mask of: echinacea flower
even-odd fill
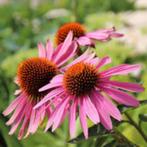
[[[65,73],[55,76],[51,82],[43,87],[39,90],[40,92],[48,90],[55,88],[45,96],[34,108],[35,109],[45,104],[52,99],[58,99],[59,101],[47,123],[46,130],[52,126],[52,131],[54,131],[62,122],[65,117],[69,114],[69,128],[70,136],[73,137],[75,133],[76,114],[79,114],[80,123],[84,133],[86,139],[88,136],[88,131],[87,120],[86,122],[87,117],[95,124],[101,123],[107,130],[112,130],[112,124],[110,116],[114,118],[119,121],[121,120],[121,116],[120,112],[116,106],[112,101],[113,100],[118,103],[123,104],[127,106],[131,106],[136,107],[139,105],[139,101],[135,99],[132,95],[126,93],[126,91],[137,92],[141,92],[144,90],[142,86],[136,83],[121,82],[113,80],[110,78],[115,75],[125,75],[131,72],[138,70],[141,66],[137,64],[134,65],[124,64],[116,66],[104,71],[100,71],[101,67],[111,62],[111,60],[108,56],[101,59],[95,57],[95,54],[89,54],[87,50],[86,52],[76,59],[70,64],[65,67]]]
[[[49,82],[60,70],[62,65],[69,59],[74,56],[77,46],[73,41],[72,43],[72,36],[73,36],[72,32],[70,32],[64,42],[60,45],[54,50],[50,41],[47,42],[46,47],[44,47],[42,43],[38,43],[39,53],[39,57],[30,58],[20,63],[17,73],[16,82],[20,88],[20,89],[16,91],[17,97],[8,107],[3,113],[5,116],[10,115],[8,114],[13,113],[11,117],[7,122],[6,124],[11,126],[10,132],[9,133],[10,135],[14,133],[18,127],[20,125],[21,125],[18,136],[18,139],[22,139],[22,138],[26,132],[25,138],[26,137],[30,134],[31,134],[35,133],[39,125],[44,119],[46,116],[49,117],[51,112],[51,108],[44,109],[46,106],[46,104],[42,105],[43,106],[35,110],[33,108],[37,103],[38,102],[45,96],[46,92],[38,92],[39,88],[40,88]]]
[[[75,22],[70,22],[65,24],[59,28],[56,34],[56,44],[58,45],[63,42],[64,42],[65,39],[69,31],[72,31],[73,33],[73,39],[77,41],[77,43],[81,46],[95,46],[94,40],[99,41],[107,41],[114,37],[122,37],[123,35],[123,34],[116,32],[115,28],[113,27],[114,28],[105,29],[95,30],[97,31],[87,33],[84,27],[84,26],[79,23]]]

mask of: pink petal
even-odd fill
[[[114,37],[117,38],[125,36],[124,35],[124,34],[116,32],[115,33],[115,28],[114,30],[110,35],[110,37]]]
[[[28,130],[28,132],[26,133],[33,132],[33,129],[32,131],[35,119],[35,115],[36,111],[32,109],[30,119]]]
[[[52,88],[58,87],[62,86],[62,83],[50,83],[46,85],[39,89],[39,92],[51,89]]]
[[[87,35],[91,38],[96,39],[102,41],[107,41],[111,39],[112,37],[119,38],[117,37],[121,37],[125,36],[121,33],[116,32],[116,30],[114,27],[109,29],[104,29],[98,30],[94,32],[88,33]]]
[[[22,110],[20,114],[21,115],[18,115],[13,124],[12,125],[12,126],[9,132],[9,135],[11,135],[15,132],[22,120],[24,116],[26,109],[27,108],[23,109]]]
[[[134,98],[136,97],[133,97],[133,96],[126,93],[122,91],[110,88],[104,88],[103,90],[111,97],[118,102],[122,104],[124,104],[128,106],[132,106],[137,107],[139,105],[139,101]]]
[[[79,38],[78,37],[77,41],[80,46],[85,46],[93,44],[92,43],[92,42],[88,37],[84,36],[83,36]]]
[[[64,75],[60,74],[56,76],[49,82],[51,83],[48,83],[48,84],[44,86],[39,89],[39,92],[51,89],[52,88],[58,87],[62,86],[63,80],[63,76]]]
[[[18,138],[18,140],[21,140],[25,132],[25,128],[27,128],[28,122],[29,120],[26,118],[25,118],[22,126],[19,131]]]
[[[113,28],[104,29],[96,30],[96,32],[105,33],[111,33],[115,31],[116,30],[115,27],[111,27]]]
[[[57,47],[54,51],[52,58],[53,62],[56,63],[55,60],[58,55],[58,54],[62,47],[63,43],[61,43],[61,44],[57,46]]]
[[[63,82],[63,75],[61,74],[59,74],[55,76],[51,81],[51,83],[58,83]]]
[[[54,51],[52,43],[51,43],[49,39],[46,44],[46,55],[49,60],[51,60],[53,56]]]
[[[62,55],[59,60],[56,62],[58,66],[59,67],[65,63],[75,55],[77,48],[77,44],[74,42],[73,41],[64,55],[63,53],[63,57]]]
[[[44,104],[42,107],[42,108],[41,112],[42,110],[41,115],[41,123],[44,119],[46,111],[45,110],[46,108]]]
[[[10,125],[14,122],[18,115],[21,115],[22,110],[24,109],[26,104],[26,100],[25,99],[27,98],[24,98],[22,102],[21,100],[21,104],[20,102],[19,104],[16,108],[13,114],[10,119],[5,123],[8,125]]]
[[[92,39],[97,39],[95,40],[103,41],[104,39],[104,41],[108,39],[109,39],[109,34],[101,32],[96,32],[98,31],[94,32],[91,32],[86,34],[86,37],[88,37]]]
[[[41,110],[40,112],[41,109],[40,108],[36,110],[35,109],[36,113],[35,117],[34,122],[30,131],[30,133],[33,133],[31,134],[35,133],[38,127],[41,122]]]
[[[114,75],[122,75],[127,74],[131,72],[133,72],[140,69],[140,65],[138,64],[131,65],[127,64],[124,64],[117,66],[109,69],[100,73],[102,77],[108,77]]]
[[[108,84],[112,86],[120,88],[126,90],[133,92],[143,92],[144,90],[144,89],[140,84],[134,83],[123,82],[113,81],[108,81]]]
[[[80,101],[80,105],[79,114],[82,130],[83,128],[84,135],[87,140],[88,138],[88,128],[86,120],[86,115],[83,102],[83,100],[81,97]]]
[[[36,109],[48,101],[62,93],[64,90],[63,88],[58,88],[54,90],[53,90],[46,95],[39,103],[37,103],[33,109]]]
[[[39,54],[39,58],[40,57],[46,58],[46,51],[42,43],[38,43]]]
[[[84,53],[73,61],[71,63],[64,67],[64,69],[66,69],[75,64],[79,62],[85,61],[89,56],[90,52],[90,50],[86,50]]]
[[[24,95],[23,94],[19,95],[16,99],[14,99],[11,103],[6,109],[3,113],[3,115],[7,116],[8,115],[16,108],[18,104],[20,104],[23,99]]]
[[[32,109],[32,107],[29,103],[26,107],[27,110],[25,112],[24,120],[21,127],[19,131],[18,138],[19,140],[22,139],[23,135],[24,135],[25,131],[27,128],[30,116],[30,113]]]
[[[121,116],[120,111],[118,109],[108,98],[104,97],[101,95],[102,99],[103,97],[104,102],[104,106],[107,110],[111,116],[120,121],[122,119]]]
[[[91,101],[89,97],[87,96],[86,95],[83,99],[83,105],[85,108],[85,112],[90,119],[96,124],[100,121],[99,118],[99,116],[97,110],[94,105]]]
[[[93,101],[93,103],[94,103],[96,107],[98,112],[99,112],[100,120],[103,125],[107,130],[111,130],[112,128],[112,124],[109,114],[107,110],[107,108],[105,108],[104,101],[103,99],[98,93],[94,92],[93,93],[91,97]]]
[[[70,108],[69,117],[69,125],[70,135],[72,139],[75,135],[76,119],[76,112],[77,104],[77,100],[75,100],[77,99],[73,100],[73,102]]]
[[[54,121],[54,117],[55,117],[57,112],[56,111],[58,108],[59,106],[55,108],[56,110],[54,110],[49,118],[49,119],[46,126],[45,131],[46,132],[52,125]]]
[[[108,57],[105,57],[99,60],[99,62],[96,67],[97,69],[101,67],[110,63],[111,63],[111,58],[107,56]]]
[[[70,99],[68,97],[64,99],[62,103],[61,103],[59,108],[58,109],[56,113],[56,116],[54,118],[54,123],[52,129],[53,132],[60,124],[62,120],[63,116],[63,114],[66,114],[64,112],[66,108],[67,104],[68,104]]]
[[[58,104],[52,113],[49,119],[45,129],[45,133],[54,123],[55,117],[57,120],[57,117],[56,117],[59,111],[61,111],[62,108],[62,115],[65,107],[66,107],[66,102],[67,104],[68,97],[66,97],[61,101],[62,102]],[[58,125],[61,121],[62,116],[61,115],[59,119],[58,117]]]
[[[73,33],[70,31],[67,36],[65,40],[62,45],[62,46],[57,55],[55,59],[54,58],[55,63],[56,61],[57,63],[60,58],[62,56],[66,53],[68,49],[72,42],[73,37]]]

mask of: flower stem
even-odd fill
[[[130,124],[134,126],[143,138],[145,141],[146,143],[147,141],[147,137],[143,131],[138,125],[130,116],[127,112],[124,112],[124,113],[128,119]]]

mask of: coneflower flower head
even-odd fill
[[[70,30],[71,31],[73,32],[73,40],[77,40],[75,41],[79,44],[77,45],[84,46],[95,46],[95,42],[93,41],[108,41],[112,38],[122,37],[123,35],[123,34],[116,32],[115,28],[114,27],[109,29],[103,29],[97,30],[93,32],[86,32],[86,30],[84,26],[77,22],[69,22],[71,23],[67,23],[61,26],[57,31],[55,39],[56,44],[58,45],[64,41],[66,37]]]
[[[142,86],[136,83],[120,82],[112,80],[111,81],[111,77],[115,75],[125,75],[136,70],[140,69],[140,65],[136,64],[134,65],[124,64],[116,66],[104,71],[100,71],[101,67],[111,62],[111,60],[108,56],[101,59],[97,58],[94,53],[92,54],[87,51],[64,68],[64,73],[56,76],[52,79],[50,83],[46,85],[39,90],[40,92],[48,90],[55,88],[45,96],[34,108],[34,109],[38,108],[44,104],[45,104],[50,100],[54,99],[59,101],[47,123],[46,130],[52,126],[52,131],[59,127],[65,117],[69,114],[69,126],[70,136],[73,137],[75,133],[75,123],[77,114],[78,114],[85,137],[88,138],[88,131],[87,120],[86,122],[87,117],[95,124],[101,123],[106,129],[111,130],[112,128],[112,124],[110,116],[114,118],[119,121],[121,120],[121,116],[120,112],[115,104],[113,104],[112,99],[118,103],[123,104],[127,106],[131,106],[136,107],[139,105],[139,101],[135,99],[135,97],[123,91],[141,92],[145,89]]]
[[[75,53],[77,46],[75,42],[72,42],[72,38],[73,36],[72,32],[69,32],[64,42],[61,44],[54,50],[50,41],[47,41],[46,46],[46,47],[41,43],[38,44],[39,53],[39,57],[36,57],[30,58],[24,61],[19,64],[16,78],[16,82],[18,85],[20,89],[15,92],[18,96],[17,96],[3,113],[5,116],[10,115],[8,114],[13,113],[11,117],[6,124],[11,125],[11,129],[9,133],[10,135],[14,133],[18,127],[20,124],[21,126],[19,130],[18,139],[22,139],[22,138],[26,133],[25,137],[36,132],[37,129],[46,116],[49,118],[52,110],[51,107],[46,107],[47,104],[41,105],[43,106],[35,110],[32,108],[50,91],[40,92],[38,91],[41,87],[49,83],[51,79],[61,71],[62,71],[62,66],[71,58],[75,55]]]

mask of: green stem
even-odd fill
[[[147,141],[147,137],[143,131],[138,125],[130,116],[127,112],[124,113],[128,119],[130,124],[134,126],[143,138],[145,141],[146,143]]]

